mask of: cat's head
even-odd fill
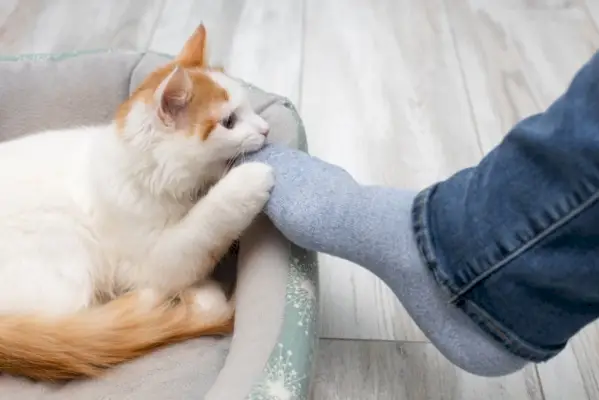
[[[219,69],[211,68],[207,60],[205,27],[201,24],[187,41],[174,61],[150,74],[119,109],[116,116],[117,130],[129,146],[147,154],[163,172],[172,171],[173,177],[166,176],[162,179],[183,179],[182,175],[187,175],[189,179],[219,177],[223,174],[228,161],[243,153],[258,150],[264,145],[269,128],[267,122],[254,112],[249,103],[245,88],[237,81],[227,76]]]

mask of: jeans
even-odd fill
[[[537,363],[548,360],[562,350],[572,336],[599,316],[599,52],[578,71],[564,94],[544,112],[525,119],[513,127],[501,143],[483,158],[477,166],[459,172],[419,193],[412,207],[413,227],[421,255],[439,284],[451,294],[452,302],[515,355]]]

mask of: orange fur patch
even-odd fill
[[[198,71],[196,67],[178,64],[178,65],[186,70],[193,84],[192,95],[186,111],[188,117],[187,122],[190,135],[199,127],[199,133],[203,139],[207,138],[219,120],[213,116],[212,111],[219,105],[228,101],[229,97],[227,91],[217,84],[206,74],[207,70],[202,70]],[[115,118],[118,131],[125,129],[126,119],[134,103],[140,101],[150,105],[154,100],[154,94],[160,85],[173,71],[178,63],[173,62],[151,73],[133,93],[128,100],[123,103],[118,109]]]
[[[185,109],[187,129],[190,134],[197,132],[205,140],[220,120],[212,114],[215,108],[229,100],[228,93],[208,76],[207,72],[213,70],[206,65],[206,31],[204,26],[200,25],[185,43],[182,50],[175,60],[151,73],[122,105],[118,109],[115,116],[116,127],[121,132],[125,127],[127,117],[135,103],[141,101],[150,105],[154,100],[154,94],[162,82],[172,73],[176,66],[183,68],[188,74],[193,84],[191,99]]]
[[[233,329],[233,319],[230,314],[217,317],[200,315],[191,298],[183,294],[178,302],[163,301],[152,305],[141,293],[131,293],[118,298],[104,305],[87,309],[75,314],[56,318],[36,316],[0,316],[0,371],[44,381],[58,381],[99,376],[108,368],[144,355],[161,346],[200,336],[229,334]]]
[[[206,56],[207,33],[204,25],[200,24],[186,42],[177,58],[177,61],[185,65],[201,67],[205,67],[207,63]]]

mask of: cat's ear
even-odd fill
[[[157,89],[154,96],[158,108],[157,112],[159,117],[166,125],[173,125],[181,115],[186,111],[192,96],[193,90],[193,83],[187,71],[180,66],[176,66],[172,72],[167,76]]]
[[[183,48],[175,60],[183,65],[202,67],[206,67],[208,62],[207,57],[207,35],[205,25],[200,24],[186,42]]]

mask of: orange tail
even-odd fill
[[[35,316],[0,316],[0,372],[29,377],[38,380],[55,381],[97,376],[110,367],[141,356],[161,346],[195,337],[209,335],[223,335],[231,332],[233,328],[232,314],[216,318],[203,318],[191,302],[183,300],[170,303],[165,302],[153,307],[143,304],[138,293],[123,296],[104,305],[84,310],[76,314],[55,318]]]

